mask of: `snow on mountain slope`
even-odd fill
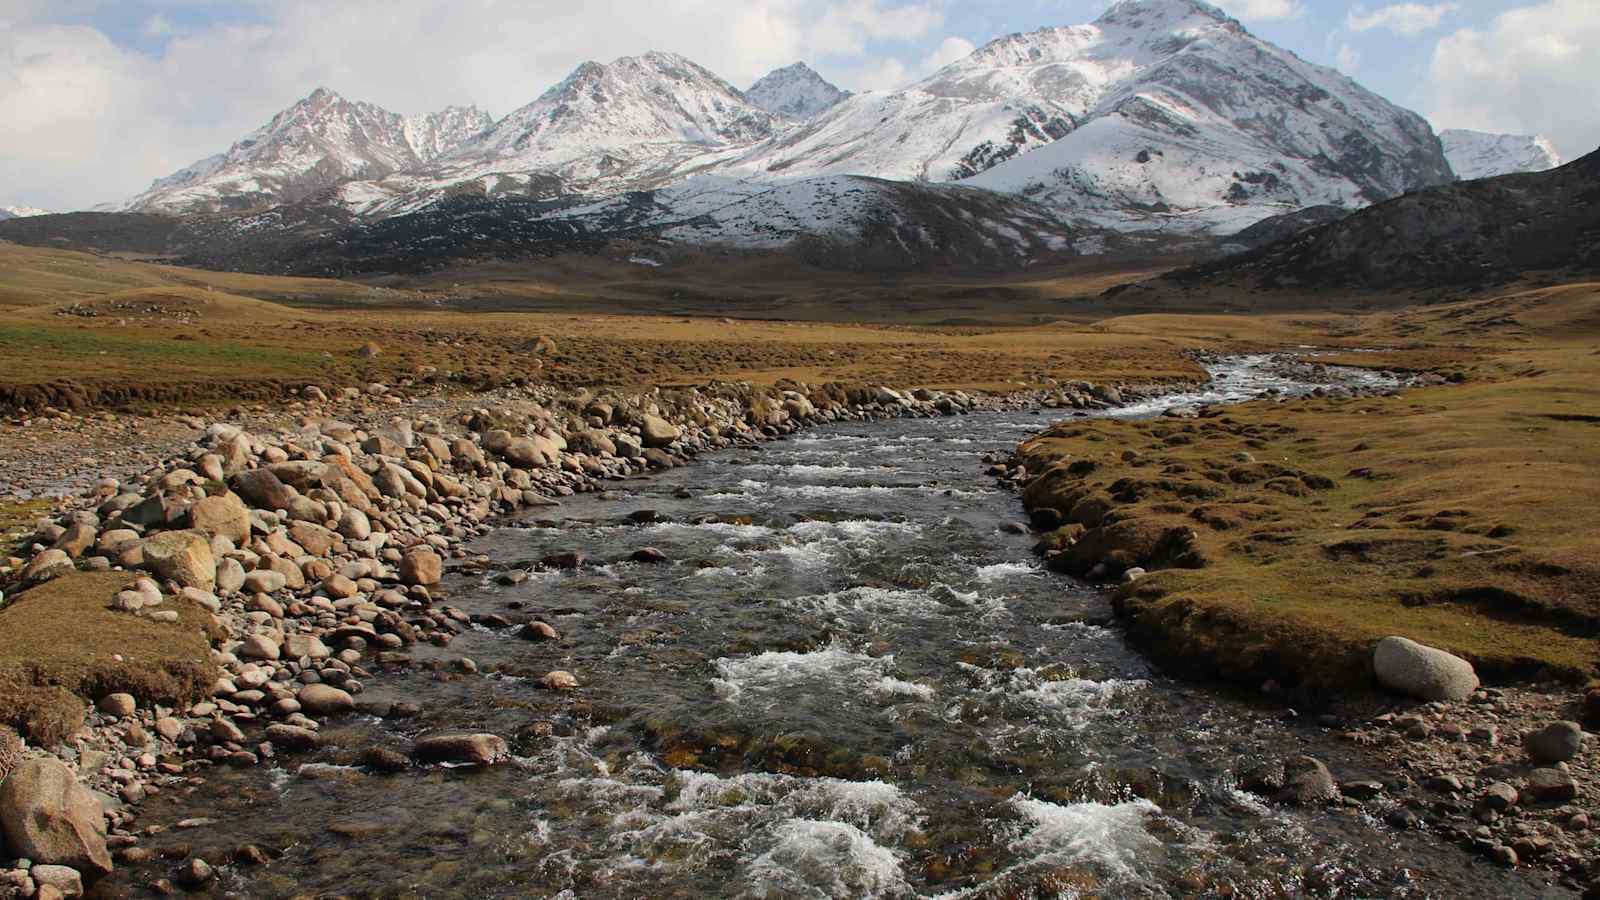
[[[240,140],[225,152],[207,158],[157,181],[145,192],[123,204],[125,210],[170,213],[250,210],[302,201],[353,178],[374,178],[418,166],[483,130],[490,123],[487,114],[475,108],[452,107],[442,111],[409,119],[370,103],[351,101],[320,87],[310,95],[274,116],[269,123]]]
[[[17,206],[0,206],[0,220],[16,218],[22,218],[52,214],[47,210],[19,205]]]
[[[803,62],[797,62],[789,66],[775,70],[759,80],[745,92],[746,99],[754,105],[790,120],[799,121],[810,119],[831,108],[850,96],[849,92],[843,91],[827,81]]]
[[[939,259],[948,264],[1023,264],[1042,255],[1080,249],[1077,242],[1099,238],[1029,201],[960,186],[901,182],[855,176],[831,176],[773,181],[701,175],[656,191],[631,193],[561,212],[547,221],[571,221],[597,233],[654,228],[666,240],[695,245],[712,244],[767,250],[803,242],[851,257],[854,265],[898,264],[917,259]]]
[[[454,149],[492,127],[495,121],[488,113],[475,106],[450,106],[440,111],[408,117],[404,120],[404,133],[406,140],[419,160],[428,162]]]
[[[1548,139],[1540,136],[1486,133],[1462,129],[1446,129],[1439,134],[1445,155],[1456,175],[1464,180],[1469,180],[1519,172],[1538,172],[1556,168],[1562,164],[1562,160]]]
[[[487,196],[508,195],[538,198],[611,193],[656,187],[718,161],[776,132],[783,124],[779,117],[748,102],[740,92],[706,69],[677,54],[652,52],[603,64],[588,61],[533,102],[509,114],[490,129],[428,165],[393,177],[345,185],[338,194],[342,205],[364,215],[387,215],[417,210],[444,196],[467,194]]]
[[[1000,38],[905,90],[855,95],[812,121],[760,145],[730,167],[753,178],[856,173],[903,179],[951,180],[1026,195],[1052,207],[1082,212],[1100,224],[1123,229],[1236,230],[1262,218],[1312,204],[1359,206],[1451,178],[1432,130],[1421,117],[1393,105],[1331,69],[1316,66],[1255,37],[1221,11],[1199,0],[1120,0],[1091,25],[1052,28]]]

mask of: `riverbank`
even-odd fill
[[[91,877],[104,869],[109,848],[124,863],[146,861],[133,826],[140,803],[200,765],[252,766],[281,754],[314,751],[324,719],[360,708],[365,682],[409,661],[408,649],[420,644],[446,645],[473,620],[433,596],[446,571],[468,556],[464,545],[500,518],[620,479],[680,465],[705,452],[765,440],[820,423],[891,417],[951,415],[1021,405],[1106,406],[1094,385],[1000,397],[834,384],[785,390],[718,384],[621,395],[544,391],[477,407],[471,398],[427,398],[424,410],[387,391],[328,394],[309,388],[291,420],[249,431],[232,424],[167,419],[153,434],[158,443],[190,428],[188,442],[147,444],[120,461],[133,473],[159,448],[167,458],[125,480],[100,476],[82,493],[63,498],[2,572],[6,602],[0,609],[0,711],[23,784],[64,770],[86,786],[55,799],[105,807],[111,834],[83,821],[57,841],[11,848],[36,864],[73,866]],[[495,735],[447,736],[443,742],[417,744],[411,754],[424,761],[486,762],[504,756],[504,740]],[[554,693],[578,687],[572,674],[553,670],[539,678]],[[71,486],[39,465],[33,494]],[[519,627],[533,641],[556,637],[548,623],[530,620]],[[35,794],[6,798],[11,809],[32,809],[52,798]],[[1117,394],[1135,398],[1165,387],[1122,384]],[[379,768],[410,764],[403,753],[364,761]],[[478,624],[507,629],[518,623],[500,619]],[[553,557],[544,566],[559,568],[573,563]]]
[[[1175,412],[1150,421],[1061,421],[1018,448],[1016,462],[1027,470],[1023,502],[1044,527],[1053,567],[1115,583],[1130,568],[1144,571],[1119,592],[1118,607],[1132,638],[1161,661],[1188,674],[1338,694],[1371,686],[1371,647],[1383,635],[1401,634],[1464,656],[1491,682],[1560,680],[1579,685],[1596,676],[1600,652],[1600,573],[1590,537],[1600,528],[1600,488],[1593,457],[1600,363],[1585,335],[1592,295],[1557,290],[1516,304],[1479,304],[1412,315],[1412,327],[1437,329],[1477,316],[1521,319],[1520,342],[1465,351],[1424,385],[1395,396],[1326,395]]]

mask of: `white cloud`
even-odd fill
[[[500,116],[535,98],[581,63],[660,49],[683,53],[742,88],[775,67],[803,59],[839,76],[843,87],[856,89],[902,83],[923,71],[928,38],[943,28],[945,0],[652,0],[593,0],[580,4],[560,0],[247,0],[261,25],[193,25],[168,4],[164,19],[145,18],[145,35],[160,31],[165,40],[158,56],[119,46],[95,28],[47,24],[92,8],[96,0],[0,0],[0,160],[0,201],[70,209],[131,196],[157,178],[223,148],[320,84],[403,113],[416,113],[454,103],[478,103]]]
[[[1340,45],[1335,57],[1337,68],[1346,74],[1353,73],[1359,66],[1361,58],[1361,53],[1349,44],[1345,43]]]
[[[975,51],[976,47],[971,41],[958,37],[949,37],[944,40],[931,54],[922,61],[922,68],[928,73],[967,57]]]
[[[1246,21],[1266,21],[1299,18],[1305,11],[1299,0],[1218,0],[1216,5],[1240,19]]]
[[[1383,7],[1370,11],[1360,6],[1353,8],[1347,16],[1346,25],[1350,30],[1358,32],[1382,28],[1404,35],[1413,35],[1438,27],[1444,16],[1459,9],[1458,4],[1451,2],[1429,5],[1407,2]]]
[[[1536,133],[1550,138],[1563,158],[1572,159],[1593,151],[1600,143],[1600,110],[1595,101],[1594,85],[1600,82],[1600,4],[1590,0],[1549,0],[1500,13],[1485,30],[1461,29],[1438,40],[1430,66],[1431,119],[1437,128],[1459,127],[1495,132]]]

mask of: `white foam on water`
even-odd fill
[[[782,605],[811,611],[838,614],[853,612],[883,614],[936,611],[942,608],[940,604],[925,592],[913,590],[901,590],[872,587],[857,587],[841,591],[779,599]]]
[[[660,522],[642,526],[618,526],[618,530],[626,530],[645,535],[666,535],[676,533],[705,533],[730,537],[752,539],[771,535],[775,533],[772,528],[759,525],[712,521],[699,523]]]
[[[868,695],[879,700],[912,699],[931,699],[932,688],[894,678],[894,656],[873,657],[854,652],[836,642],[811,652],[771,651],[747,657],[716,659],[713,664],[717,672],[711,683],[719,697],[729,702],[759,704],[768,708],[786,703],[795,690],[805,688],[810,693],[839,693],[849,697],[857,697],[863,687]]]
[[[933,485],[783,485],[750,479],[740,480],[737,486],[748,494],[752,494],[809,499],[822,499],[840,497],[910,494],[933,495],[946,495],[958,497],[976,497],[994,494],[994,490],[966,490]],[[714,496],[724,497],[737,495],[723,494]]]
[[[783,896],[818,898],[860,897],[881,898],[910,896],[912,892],[902,872],[900,857],[892,850],[880,845],[859,829],[847,823],[792,818],[778,826],[773,835],[773,846],[750,863],[746,874],[750,884],[747,896],[769,898],[775,891]]]
[[[1145,828],[1148,819],[1161,814],[1160,808],[1147,800],[1135,800],[1109,805],[1089,802],[1061,805],[1033,798],[1014,797],[1011,806],[1031,828],[1010,847],[1016,853],[1056,865],[1088,863],[1114,879],[1133,880],[1140,878],[1142,856],[1161,850],[1163,844]]]
[[[857,466],[841,465],[806,464],[801,463],[785,464],[760,463],[743,465],[744,470],[799,478],[816,477],[823,478],[878,475],[893,470],[890,466],[867,468]]]
[[[1025,562],[1003,562],[978,567],[974,571],[974,576],[980,580],[987,582],[1022,576],[1039,576],[1043,574],[1043,569],[1037,564]]]
[[[822,540],[826,539],[860,541],[877,539],[890,535],[915,536],[923,531],[921,524],[878,520],[849,519],[833,521],[809,520],[796,523],[787,529],[788,533],[802,539]]]

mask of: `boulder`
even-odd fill
[[[1389,636],[1379,641],[1374,649],[1373,666],[1377,680],[1387,689],[1429,701],[1465,700],[1479,687],[1479,681],[1471,664],[1465,660],[1439,649],[1429,647],[1399,636]]]
[[[61,550],[74,559],[78,558],[90,547],[94,544],[97,536],[97,531],[94,526],[83,522],[74,522],[68,526],[52,545],[53,549]]]
[[[184,587],[195,587],[209,592],[215,588],[216,563],[207,537],[195,530],[164,532],[148,539],[142,544],[145,567],[159,576],[173,581]]]
[[[1537,768],[1531,772],[1521,793],[1540,802],[1549,803],[1562,803],[1576,798],[1578,788],[1576,780],[1568,773],[1558,768]]]
[[[678,428],[660,417],[646,414],[643,419],[640,429],[642,438],[645,447],[660,448],[668,446],[680,438],[681,433]]]
[[[427,763],[450,763],[472,765],[490,765],[509,758],[509,748],[505,739],[496,735],[479,733],[481,734],[454,734],[432,735],[418,739],[413,752],[419,761]]]
[[[22,569],[20,577],[24,583],[35,583],[47,581],[73,572],[75,568],[72,558],[64,551],[59,549],[48,549],[39,553]]]
[[[208,496],[195,503],[190,509],[190,524],[193,529],[205,535],[226,537],[237,545],[245,542],[250,536],[250,518],[249,509],[237,495],[230,492],[215,496]]]
[[[305,712],[316,715],[331,715],[347,713],[355,710],[355,702],[353,697],[345,691],[325,684],[309,684],[301,688],[296,697]]]
[[[560,450],[552,441],[541,436],[528,437],[514,435],[502,429],[487,431],[482,438],[484,448],[501,457],[513,466],[522,469],[529,469],[558,465],[560,460]]]
[[[1536,763],[1553,764],[1573,759],[1582,752],[1585,735],[1579,723],[1568,721],[1557,721],[1541,729],[1524,735],[1523,742],[1528,754]]]
[[[118,692],[105,695],[96,704],[99,711],[105,715],[120,719],[132,716],[137,710],[137,701],[131,694]]]
[[[299,496],[298,491],[284,483],[269,470],[263,469],[257,469],[242,472],[233,478],[232,486],[239,496],[252,506],[259,509],[286,510],[292,506],[294,498]]]
[[[66,764],[52,757],[28,759],[18,765],[0,786],[0,829],[11,854],[30,859],[36,864],[69,866],[80,871],[111,872],[113,865],[106,846],[104,811],[100,802],[90,790],[79,783]]]
[[[83,897],[84,891],[81,873],[73,867],[62,865],[35,865],[28,873],[35,884],[38,892],[35,896],[39,900],[56,897],[66,899]]]
[[[407,551],[400,562],[399,573],[402,582],[411,585],[431,585],[439,583],[442,577],[442,560],[436,552],[418,546]]]
[[[265,731],[265,738],[280,750],[291,752],[310,752],[318,747],[320,739],[316,732],[302,727],[279,723],[268,725]]]
[[[1339,788],[1324,763],[1310,756],[1296,756],[1284,760],[1284,785],[1277,797],[1284,802],[1299,804],[1310,804],[1326,802],[1339,797]]]

